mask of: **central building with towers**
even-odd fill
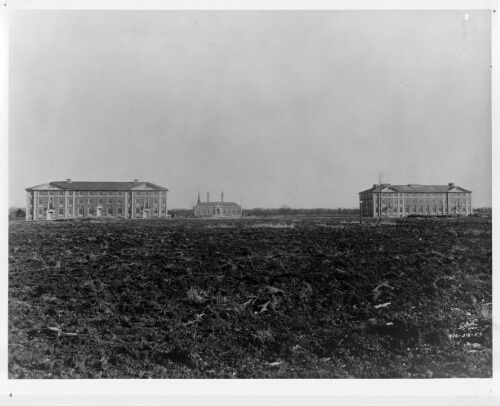
[[[221,192],[221,200],[219,201],[210,202],[209,192],[207,192],[207,202],[200,202],[200,194],[198,193],[197,205],[193,209],[194,216],[200,218],[206,217],[213,218],[223,218],[240,217],[242,213],[241,206],[233,202],[224,202],[224,192]]]

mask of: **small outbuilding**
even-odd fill
[[[194,216],[199,218],[203,217],[222,218],[240,217],[242,213],[241,206],[233,202],[224,202],[224,192],[221,193],[221,200],[219,201],[210,202],[209,194],[207,191],[207,202],[200,202],[200,194],[198,193],[197,205],[193,207]]]

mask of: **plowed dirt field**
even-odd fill
[[[9,378],[396,378],[491,377],[492,220],[462,219],[408,219],[381,225],[342,224],[332,219],[235,220],[213,221],[181,220],[11,222],[9,232]]]

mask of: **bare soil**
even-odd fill
[[[491,308],[492,296],[492,220],[470,219],[407,219],[380,225],[345,224],[326,219],[240,220],[206,221],[186,220],[11,222],[9,232],[9,378],[447,378],[492,376]]]

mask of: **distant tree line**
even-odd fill
[[[297,209],[291,208],[287,206],[283,206],[280,208],[256,208],[244,210],[244,214],[251,216],[276,216],[280,215],[289,216],[346,216],[359,215],[359,208],[329,208]]]
[[[480,208],[475,208],[473,209],[474,213],[483,214],[492,214],[492,208],[490,207],[478,207]]]
[[[359,215],[359,208],[341,208],[329,209],[325,208],[305,209],[294,209],[285,205],[279,208],[261,208],[243,209],[243,215],[246,216],[350,216]],[[194,217],[192,209],[170,209],[169,214],[173,217]]]
[[[172,217],[194,217],[193,210],[194,209],[169,209],[168,212]]]
[[[24,208],[21,208],[12,206],[12,207],[9,208],[9,220],[25,219],[26,215],[26,212]]]

